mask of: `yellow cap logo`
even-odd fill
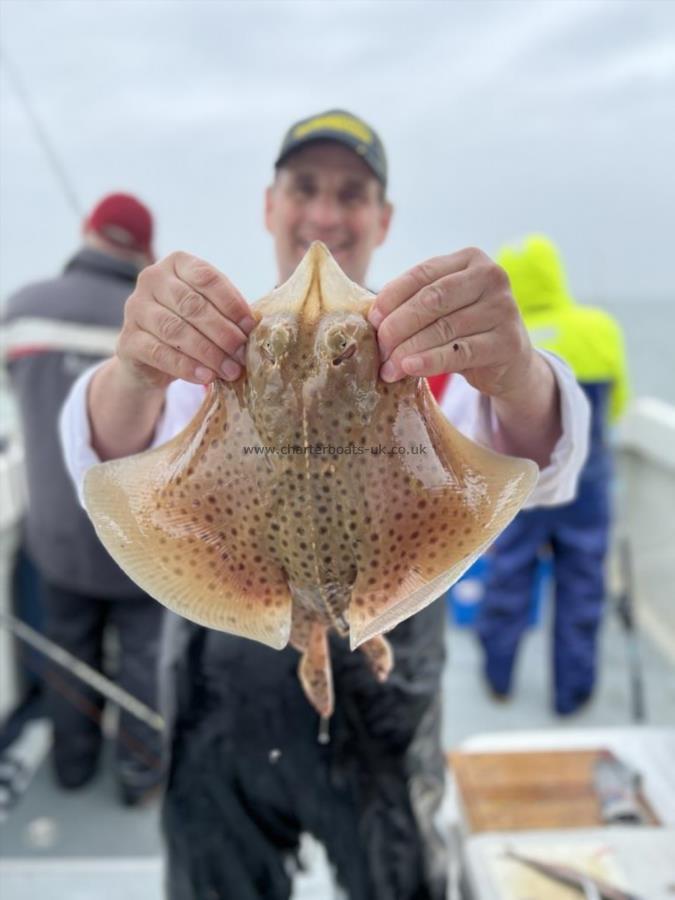
[[[331,114],[313,118],[295,127],[293,134],[294,139],[301,139],[315,131],[326,129],[346,133],[370,145],[373,139],[372,133],[366,125],[350,116],[339,114]]]

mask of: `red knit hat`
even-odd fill
[[[122,248],[145,253],[154,259],[152,247],[153,227],[153,218],[148,208],[132,195],[121,193],[115,193],[106,196],[97,203],[85,221],[84,231],[94,231],[109,242]]]

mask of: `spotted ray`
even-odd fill
[[[327,631],[333,628],[365,653],[375,676],[384,681],[392,665],[391,648],[382,634],[439,597],[476,559],[516,514],[535,484],[538,469],[533,462],[499,455],[466,439],[447,422],[434,401],[425,379],[408,377],[392,385],[378,380],[378,341],[366,318],[374,295],[348,280],[323,244],[314,243],[291,278],[254,306],[258,323],[248,340],[246,372],[236,383],[217,381],[210,387],[200,410],[180,434],[159,448],[91,468],[85,482],[85,503],[102,541],[117,563],[144,589],[170,609],[198,623],[281,648],[290,641],[302,654],[298,673],[309,700],[323,716],[332,714],[333,698]]]

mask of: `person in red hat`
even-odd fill
[[[103,635],[111,624],[118,633],[117,679],[120,686],[152,707],[156,706],[155,666],[162,608],[132,583],[107,554],[76,497],[62,460],[57,431],[59,410],[74,381],[82,371],[114,350],[123,317],[124,304],[141,270],[153,262],[153,220],[150,210],[131,194],[115,193],[102,197],[82,223],[83,245],[56,278],[28,285],[9,298],[3,323],[10,377],[22,425],[28,493],[23,551],[37,572],[44,629],[48,637],[97,670],[103,670]],[[44,690],[54,736],[52,759],[56,780],[63,788],[74,789],[86,784],[96,772],[102,741],[101,727],[102,697],[62,669],[46,669]],[[122,800],[130,805],[143,800],[161,779],[160,746],[156,732],[122,712],[117,737],[117,776]]]
[[[85,243],[105,253],[136,264],[141,268],[155,261],[152,248],[153,222],[152,216],[148,208],[133,196],[125,193],[115,193],[106,196],[98,202],[84,222],[83,229]]]

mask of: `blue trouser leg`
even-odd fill
[[[588,698],[594,687],[596,672],[597,638],[602,615],[605,593],[604,570],[608,544],[609,516],[607,494],[604,484],[597,483],[586,490],[582,489],[578,500],[562,509],[552,542],[554,554],[556,601],[553,639],[555,706],[559,713],[570,713]]]
[[[500,536],[489,551],[488,568],[485,596],[478,615],[476,630],[483,647],[485,675],[495,691],[505,694],[510,691],[515,660],[520,640],[527,627],[539,549],[548,539],[549,524],[545,513],[538,510],[521,512]]]

